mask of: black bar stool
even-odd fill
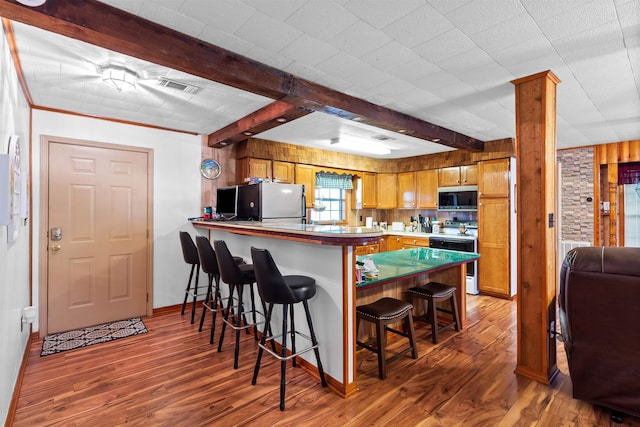
[[[365,348],[377,354],[378,358],[379,379],[386,379],[386,363],[396,359],[405,353],[411,351],[413,359],[418,359],[418,354],[414,331],[413,322],[411,311],[414,307],[410,303],[393,298],[388,297],[384,297],[372,303],[356,307],[356,342],[358,346]],[[409,346],[387,359],[385,355],[386,347],[386,332],[388,331],[406,337],[409,341]],[[376,327],[376,345],[374,346],[367,342],[362,342],[357,340],[357,336],[361,319],[374,323]],[[404,321],[404,330],[402,331],[390,328],[388,325],[402,320]]]
[[[201,236],[196,236],[196,245],[201,267],[204,272],[208,274],[208,284],[207,293],[203,304],[203,308],[198,332],[202,332],[206,312],[209,311],[212,313],[212,324],[210,336],[210,344],[213,344],[215,329],[216,316],[217,312],[223,309],[224,305],[219,288],[220,280],[220,275],[215,252],[212,247],[208,238]],[[244,260],[240,257],[232,257],[237,264],[244,264]]]
[[[236,331],[236,336],[234,360],[234,369],[238,369],[238,361],[240,345],[240,335],[241,331],[253,327],[254,331],[254,339],[258,341],[257,330],[257,314],[264,316],[264,301],[263,304],[263,312],[256,311],[253,285],[255,281],[254,268],[252,264],[246,264],[238,265],[234,260],[225,242],[215,239],[214,244],[218,266],[222,281],[228,284],[230,288],[229,296],[223,319],[223,324],[218,346],[218,352],[221,352],[225,330],[227,325]],[[252,323],[248,322],[245,315],[247,314],[244,308],[243,296],[244,286],[249,286],[251,299],[251,305]],[[233,305],[234,297],[233,297],[235,289],[237,305]]]
[[[196,247],[189,233],[184,231],[179,232],[184,261],[191,266],[189,278],[185,292],[185,296],[182,308],[181,315],[184,315],[188,298],[191,296],[193,299],[191,318],[191,324],[194,323],[196,307],[196,301],[199,296],[198,291],[198,287],[200,267],[200,263]],[[191,284],[194,273],[195,270],[195,280],[193,289],[191,289]]]
[[[316,294],[316,280],[308,276],[296,275],[290,275],[282,276],[269,251],[252,247],[251,251],[255,274],[261,299],[268,305],[264,329],[259,345],[259,349],[253,376],[252,385],[256,384],[263,352],[265,350],[281,361],[280,402],[280,409],[285,410],[286,368],[287,360],[292,359],[293,366],[296,366],[296,357],[301,354],[310,350],[314,350],[319,374],[323,388],[327,386],[320,358],[317,341],[313,327],[308,305],[308,300]],[[301,301],[303,305],[310,333],[310,337],[296,330],[294,320],[294,305]],[[282,329],[281,334],[275,336],[271,334],[270,321],[275,303],[282,305]],[[312,345],[302,350],[296,350],[295,338],[297,334],[309,341]],[[276,353],[274,344],[277,337],[282,337],[281,354]],[[291,353],[287,356],[287,336],[289,332],[291,339]],[[267,348],[265,340],[271,340],[272,349]],[[291,328],[288,330],[287,321],[288,315],[291,320]]]
[[[423,320],[431,324],[432,334],[432,343],[438,344],[438,334],[454,326],[456,331],[460,331],[460,323],[458,310],[456,300],[456,287],[437,282],[430,282],[422,286],[410,288],[407,292],[412,296],[424,299],[426,312]],[[438,319],[437,312],[449,313],[452,317],[452,321],[442,326],[438,327]],[[441,302],[449,300],[451,308],[450,310],[437,306],[437,302]]]

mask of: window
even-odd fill
[[[320,222],[345,222],[347,219],[346,210],[346,190],[331,188],[316,188],[315,193],[315,203],[316,207],[311,212],[311,222],[315,223]]]

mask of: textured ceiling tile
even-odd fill
[[[429,4],[441,13],[445,14],[463,6],[466,4],[471,2],[473,0],[427,0],[428,5]]]
[[[362,60],[374,67],[381,70],[386,71],[391,70],[409,63],[417,58],[419,58],[415,52],[399,43],[395,41],[392,41],[384,45],[367,54],[362,56]]]
[[[585,5],[594,0],[566,0],[560,1],[538,0],[520,0],[521,3],[530,15],[536,20],[544,20],[556,15],[560,14]]]
[[[318,1],[310,1],[285,20],[286,23],[314,37],[324,41],[328,40],[352,25],[359,20],[357,17],[342,7],[332,2]]]
[[[217,29],[231,33],[235,32],[239,28],[257,11],[253,8],[234,0],[216,0],[214,9],[209,2],[197,1],[184,1],[179,11],[188,16],[196,17],[202,22]],[[172,24],[167,26],[173,28]]]
[[[414,47],[414,51],[427,60],[436,63],[470,50],[476,48],[476,44],[471,41],[467,36],[457,29],[451,29],[444,33],[439,35],[432,39]]]
[[[389,73],[396,77],[401,78],[413,83],[417,80],[422,78],[431,73],[438,71],[440,69],[434,64],[416,55],[415,59],[407,63],[399,65],[389,70]]]
[[[306,34],[303,34],[278,52],[283,55],[296,60],[296,62],[302,63],[310,66],[314,66],[337,54],[339,50],[328,43],[321,41]]]
[[[475,0],[449,12],[445,15],[455,26],[467,35],[471,35],[492,27],[523,13],[525,11],[519,2],[514,1],[494,0]]]
[[[253,8],[258,10],[278,20],[283,21],[290,17],[293,13],[305,4],[307,0],[242,0],[242,2]],[[185,1],[186,4],[192,1]],[[208,4],[207,7],[211,7]]]
[[[452,28],[451,22],[429,5],[426,5],[397,20],[383,29],[385,33],[406,46],[413,47],[433,38],[438,35]]]
[[[361,21],[358,21],[327,41],[332,45],[345,52],[358,56],[371,52],[392,41],[390,37],[366,23]]]
[[[201,32],[205,25],[204,23],[189,16],[184,15],[174,10],[168,9],[155,4],[145,3],[142,7],[140,12],[141,16],[145,16],[145,18],[158,23],[175,29],[178,31],[195,37]]]
[[[523,13],[500,24],[482,31],[473,36],[473,40],[479,47],[488,52],[492,52],[512,46],[524,41],[538,37],[542,35],[538,27],[528,14]]]
[[[416,9],[420,7],[424,4],[424,0],[407,0],[399,1],[377,0],[351,0],[345,3],[345,8],[351,11],[356,15],[376,28],[380,29],[388,25],[402,17],[411,13]]]
[[[261,12],[256,12],[239,28],[235,31],[235,35],[252,43],[262,48],[274,51],[278,51],[302,35],[302,32],[267,15]]]
[[[590,2],[581,6],[559,14],[548,19],[539,21],[538,23],[543,33],[550,40],[555,40],[575,34],[586,32],[617,19],[616,12],[611,2],[598,0]]]

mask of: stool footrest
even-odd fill
[[[279,338],[283,336],[283,334],[279,334],[277,335],[269,336],[265,338],[265,342],[264,346],[260,341],[257,345],[269,353],[274,357],[280,361],[293,359],[293,358],[304,353],[318,348],[317,344],[300,350],[296,350],[296,352],[283,357],[282,355],[277,353],[271,348],[267,347],[267,342],[272,341],[276,338]],[[305,339],[311,343],[312,341],[311,337],[301,332],[295,331],[295,334]]]

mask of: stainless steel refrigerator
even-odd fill
[[[238,210],[237,215],[239,220],[249,220],[269,222],[294,223],[306,223],[306,203],[304,186],[297,184],[287,184],[262,182],[264,183],[242,185],[238,187]]]

